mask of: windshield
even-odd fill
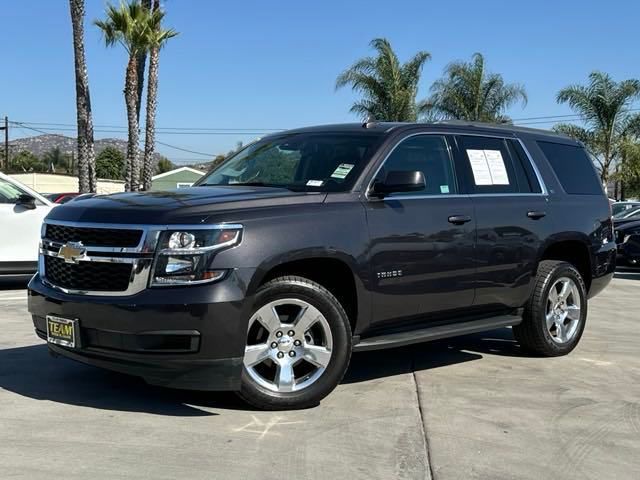
[[[297,191],[346,191],[351,187],[377,147],[382,134],[375,132],[366,132],[354,134],[326,133],[310,133],[288,134],[266,138],[248,146],[218,166],[198,182],[196,186],[219,186],[250,185],[285,188]]]

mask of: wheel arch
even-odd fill
[[[572,264],[579,272],[583,278],[588,292],[591,285],[592,277],[592,259],[590,247],[588,240],[579,236],[572,236],[555,239],[545,245],[538,259],[538,264],[544,260],[552,260],[565,261]]]
[[[370,315],[370,307],[369,296],[359,275],[356,261],[349,255],[337,252],[322,254],[307,252],[299,252],[298,254],[275,257],[263,263],[256,271],[247,289],[248,295],[253,295],[261,285],[275,278],[286,275],[295,275],[307,278],[316,282],[329,290],[340,302],[347,313],[352,330],[355,334],[360,331]]]

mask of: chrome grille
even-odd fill
[[[45,255],[44,263],[47,280],[57,286],[67,289],[103,292],[122,292],[127,290],[131,276],[132,264],[128,263],[116,263],[83,261],[76,264],[67,263],[64,259]]]
[[[147,226],[137,226],[65,222],[46,220],[43,230],[43,236],[40,251],[39,271],[41,277],[46,284],[70,294],[126,296],[138,293],[147,287],[158,231]],[[65,257],[63,251],[71,245],[76,249],[80,249],[82,254],[72,258]]]
[[[137,247],[140,243],[143,234],[142,230],[119,228],[104,228],[82,227],[54,224],[46,224],[45,238],[55,242],[65,243],[70,241],[75,242],[81,242],[86,246],[129,248]]]

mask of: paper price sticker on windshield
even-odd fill
[[[343,163],[338,166],[334,171],[331,176],[331,178],[340,179],[344,179],[350,172],[353,169],[354,165],[352,164],[345,164]]]
[[[320,187],[322,186],[324,182],[321,180],[308,180],[306,184],[308,186],[316,187]]]
[[[468,149],[466,150],[473,173],[475,184],[480,186],[495,185],[509,185],[510,183],[503,158],[499,150],[482,150]]]

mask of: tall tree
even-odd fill
[[[160,50],[169,39],[176,36],[179,33],[171,29],[162,29],[162,21],[165,14],[160,9],[159,0],[154,0],[153,9],[149,19],[149,37],[148,41],[149,53],[149,66],[147,96],[145,130],[145,143],[143,169],[143,190],[151,189],[154,172],[155,132],[155,125],[157,106],[158,75],[159,55]]]
[[[361,94],[362,98],[353,104],[350,111],[365,119],[369,117],[382,121],[415,121],[417,117],[416,102],[416,97],[423,66],[432,57],[427,51],[420,51],[406,63],[401,64],[389,41],[383,38],[377,38],[371,41],[370,46],[377,52],[376,56],[363,58],[354,63],[351,67],[340,74],[336,81],[336,90],[350,85],[352,90]]]
[[[105,179],[111,179],[120,180],[122,177],[125,161],[124,154],[118,149],[111,146],[107,146],[96,156],[96,170],[98,178]]]
[[[146,65],[147,55],[147,51],[143,49],[138,55],[137,62],[137,97],[136,114],[138,122],[140,121],[141,106],[144,84],[144,78]],[[140,0],[142,7],[149,11],[151,10],[152,6],[152,0]],[[159,0],[155,1],[159,4]]]
[[[128,129],[128,139],[125,175],[125,190],[130,191],[138,191],[140,182],[140,166],[138,150],[139,136],[139,126],[137,116],[137,97],[138,79],[137,75],[138,55],[148,49],[150,14],[139,2],[134,0],[127,3],[121,3],[119,7],[107,4],[105,20],[94,22],[103,32],[106,45],[110,47],[120,43],[125,49],[129,55],[125,76],[124,94],[127,113]]]
[[[571,85],[561,90],[557,96],[557,102],[561,104],[566,103],[577,113],[581,116],[585,126],[566,124],[556,125],[555,130],[566,134],[585,143],[597,157],[601,180],[606,188],[612,175],[615,163],[620,158],[620,150],[625,141],[637,134],[640,118],[639,114],[632,114],[628,111],[633,101],[640,98],[640,80],[632,79],[616,82],[606,73],[595,71],[589,75],[588,85]]]
[[[70,12],[73,34],[76,92],[77,130],[77,151],[79,175],[79,192],[84,193],[96,191],[95,155],[94,148],[94,137],[88,76],[85,57],[84,44],[84,23],[85,9],[84,0],[70,0]]]
[[[522,85],[513,83],[509,84],[505,82],[500,74],[486,72],[485,60],[482,54],[476,52],[472,57],[471,62],[460,61],[451,63],[446,67],[442,78],[434,82],[431,88],[431,95],[427,100],[420,103],[419,108],[420,113],[432,119],[455,119],[499,123],[509,122],[510,118],[505,115],[505,110],[520,101],[524,107],[527,101],[526,91]]]

